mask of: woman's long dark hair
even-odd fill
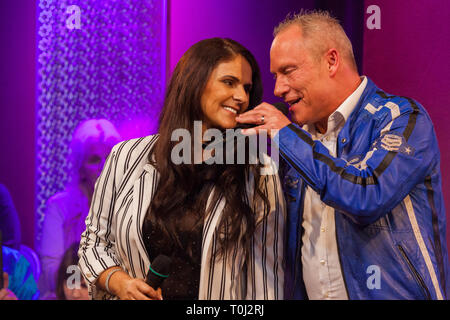
[[[202,224],[206,213],[211,212],[214,205],[223,196],[227,202],[218,228],[223,236],[217,237],[220,244],[217,254],[221,254],[228,249],[231,244],[238,244],[240,238],[244,249],[247,253],[256,227],[256,215],[252,208],[254,199],[247,199],[246,186],[249,172],[253,173],[255,182],[260,180],[260,165],[244,165],[240,164],[212,165],[207,169],[213,172],[213,185],[215,192],[211,202],[211,208],[206,208],[206,204],[211,192],[211,188],[205,190],[203,174],[198,174],[199,166],[192,164],[174,164],[171,160],[171,151],[178,141],[171,141],[172,132],[177,129],[184,128],[192,134],[194,130],[194,121],[204,120],[204,115],[201,108],[201,98],[208,80],[212,72],[219,63],[229,61],[240,55],[244,57],[250,65],[252,70],[252,87],[249,93],[249,106],[253,107],[261,102],[263,89],[258,65],[253,55],[245,48],[234,40],[219,38],[214,38],[201,41],[193,45],[182,57],[175,68],[167,89],[163,108],[159,121],[159,138],[149,155],[149,160],[156,168],[161,176],[147,215],[175,245],[182,247],[176,228],[176,219],[188,211],[201,214],[198,218]],[[268,200],[260,189],[259,183],[255,183],[254,194],[265,202],[268,209]]]

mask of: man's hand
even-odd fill
[[[8,274],[5,272],[3,272],[3,276],[4,288],[3,287],[0,291],[0,300],[18,300],[18,299],[14,293],[10,290],[8,288],[9,283]]]
[[[236,121],[240,123],[246,123],[255,124],[259,126],[249,129],[243,130],[242,134],[248,134],[257,133],[261,130],[266,130],[268,135],[273,138],[279,130],[286,126],[290,124],[291,122],[284,114],[272,105],[264,102],[255,107],[255,108],[236,117]]]

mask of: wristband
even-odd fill
[[[109,294],[113,295],[114,294],[110,291],[109,286],[109,282],[110,278],[115,272],[123,270],[121,268],[117,268],[112,270],[111,270],[108,275],[105,282],[105,286],[106,290]]]

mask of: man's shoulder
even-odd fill
[[[372,115],[376,118],[381,117],[388,114],[395,118],[402,114],[409,113],[413,113],[425,112],[425,110],[421,104],[412,98],[403,96],[390,94],[378,88],[374,92],[363,101],[362,110],[367,112]]]

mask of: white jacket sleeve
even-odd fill
[[[116,145],[112,150],[106,161],[101,174],[96,183],[91,205],[86,221],[86,228],[81,237],[79,252],[79,265],[80,269],[88,283],[90,295],[94,299],[101,298],[106,293],[95,287],[95,283],[102,272],[111,267],[120,265],[119,259],[115,249],[115,230],[116,220],[114,216],[114,211],[116,196],[117,149],[119,145]]]

